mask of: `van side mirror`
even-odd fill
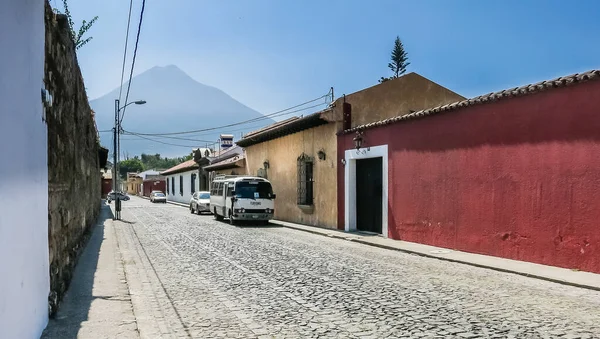
[[[235,190],[234,192],[233,190],[231,193],[232,196],[235,196],[236,194]]]
[[[272,198],[275,199],[276,198],[276,194],[272,194]]]

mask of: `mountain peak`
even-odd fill
[[[123,138],[122,149],[130,154],[151,154],[160,153],[165,155],[188,154],[192,147],[205,146],[213,140],[217,140],[220,133],[233,133],[237,135],[257,128],[256,124],[267,125],[273,121],[232,98],[220,89],[200,83],[192,78],[177,66],[172,64],[164,66],[155,66],[132,78],[130,100],[147,100],[144,106],[129,106],[123,122],[124,129],[132,132],[145,133],[166,133],[223,126],[231,123],[260,118],[255,125],[241,126],[219,129],[180,142],[154,137],[154,141],[130,136]],[[114,113],[114,99],[118,97],[119,88],[90,102],[96,114],[98,129],[103,130],[112,128]],[[110,145],[110,135],[102,135],[102,145]]]

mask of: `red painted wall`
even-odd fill
[[[166,191],[166,180],[164,179],[149,179],[143,181],[143,196],[149,197],[151,192],[155,190],[161,191],[161,192],[165,193]]]
[[[567,87],[465,108],[451,112],[367,130],[363,133],[366,146],[389,144],[389,237],[459,250],[600,273],[600,100],[600,80]],[[338,137],[338,155],[343,158],[344,150],[353,148],[353,134]],[[338,196],[344,197],[344,165],[338,166]],[[339,228],[344,229],[344,202],[341,198],[338,207]]]
[[[106,198],[107,194],[112,190],[112,179],[101,179],[101,190],[102,198]]]

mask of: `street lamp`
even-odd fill
[[[120,142],[121,126],[120,111],[126,107],[131,104],[141,105],[146,103],[146,101],[142,100],[135,101],[127,103],[124,106],[120,107],[120,100],[115,98],[115,125],[113,131],[114,152],[113,157],[114,161],[113,172],[113,190],[115,194],[115,214],[113,218],[115,220],[119,220],[120,216],[121,206],[119,196],[117,192],[119,177],[118,161],[119,159]]]

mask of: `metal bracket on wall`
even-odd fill
[[[46,89],[44,83],[41,89],[41,97],[43,106],[42,109],[42,122],[46,122],[47,118],[46,114],[46,110],[47,108],[51,108],[53,103],[53,98],[49,91]]]

